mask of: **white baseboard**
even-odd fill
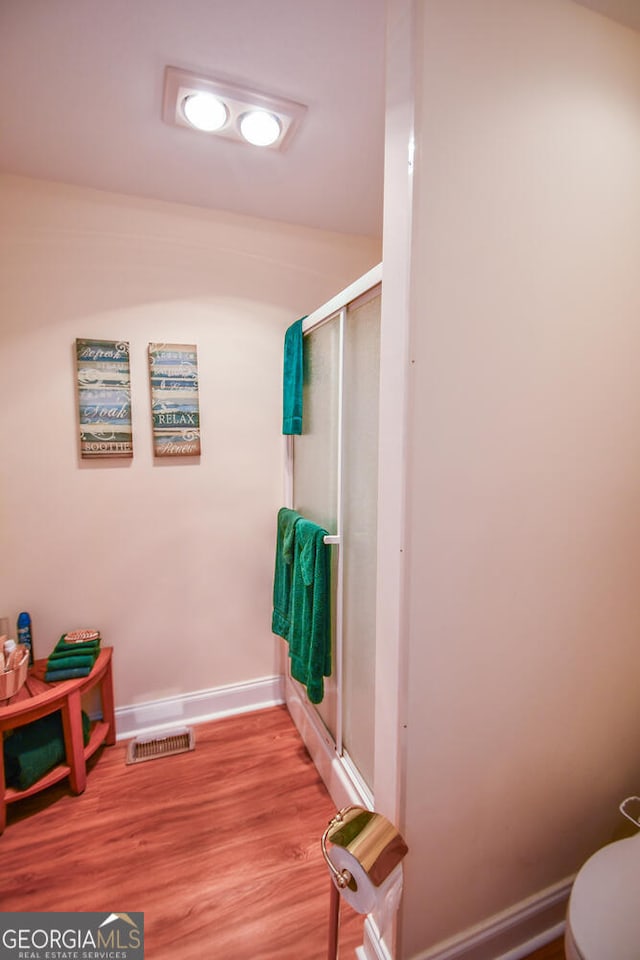
[[[367,786],[359,775],[354,765],[345,757],[338,756],[334,742],[314,709],[303,697],[295,682],[287,675],[284,679],[284,688],[286,703],[291,717],[337,809],[353,804],[362,805],[369,809],[373,809],[373,799]]]
[[[115,708],[117,739],[121,740],[147,734],[176,725],[195,724],[268,707],[284,703],[283,678],[275,676],[239,684],[231,685]]]
[[[478,925],[416,956],[414,960],[521,960],[537,949],[563,935],[565,917],[570,893],[574,878],[570,877],[556,884]],[[365,949],[367,946],[367,928],[365,924]]]
[[[534,937],[500,957],[498,960],[523,960],[528,957],[534,952],[555,940],[564,936],[566,922],[562,921],[553,927]]]

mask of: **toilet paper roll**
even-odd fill
[[[360,862],[345,847],[333,846],[328,855],[334,866],[339,872],[347,870],[352,880],[344,887],[339,886],[336,877],[332,876],[333,881],[344,898],[356,912],[362,914],[379,913],[383,919],[383,925],[386,926],[386,921],[397,908],[402,890],[402,865],[398,864],[380,885],[376,886]]]

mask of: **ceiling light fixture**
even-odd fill
[[[239,127],[241,134],[249,143],[259,146],[269,146],[276,142],[281,132],[281,124],[277,117],[272,113],[262,110],[253,110],[244,114],[240,119]]]
[[[185,117],[191,125],[204,132],[214,132],[220,130],[228,120],[228,112],[224,102],[209,93],[199,91],[187,95],[182,102],[182,109]]]
[[[168,124],[194,129],[228,139],[274,149],[281,149],[288,144],[295,129],[306,112],[306,107],[299,103],[274,97],[227,82],[195,75],[174,67],[166,67],[163,107],[163,118]]]

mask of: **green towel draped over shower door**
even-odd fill
[[[291,624],[290,619],[292,577],[294,557],[294,541],[296,524],[301,518],[300,514],[288,508],[281,508],[278,513],[277,524],[275,567],[274,573],[273,596],[272,631],[283,638],[288,639]]]
[[[295,556],[292,574],[289,643],[292,676],[306,687],[309,700],[313,703],[321,702],[324,695],[323,678],[331,675],[331,644],[330,549],[324,542],[327,531],[302,517],[295,526]]]
[[[272,630],[288,642],[292,676],[306,687],[309,700],[314,703],[322,702],[324,694],[324,677],[331,675],[331,605],[330,582],[330,549],[323,541],[328,532],[292,510],[283,507],[278,514],[275,573],[274,578]]]
[[[283,378],[283,411],[282,434],[287,435],[302,435],[303,395],[303,333],[302,326],[304,317],[290,325],[285,334],[284,347]]]

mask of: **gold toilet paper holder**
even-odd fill
[[[359,862],[371,881],[377,888],[400,862],[408,851],[407,845],[397,830],[386,817],[356,805],[350,805],[338,811],[330,821],[322,836],[321,849],[329,870],[338,888],[357,891],[357,882],[348,869],[339,870],[332,861],[327,850],[327,841],[346,848],[355,860]]]
[[[324,858],[328,868],[338,887],[343,889],[351,884],[351,889],[357,889],[357,885],[351,874],[348,870],[338,870],[331,860],[328,853],[326,845],[327,840],[331,832],[338,824],[342,823],[344,815],[348,810],[353,809],[352,807],[346,807],[336,813],[330,821],[321,838],[321,847]]]
[[[328,960],[337,960],[338,950],[339,917],[341,896],[340,891],[350,890],[357,894],[359,884],[347,868],[341,870],[332,862],[327,849],[327,841],[345,848],[350,855],[359,874],[362,867],[372,885],[379,887],[398,865],[408,851],[406,843],[392,824],[383,816],[356,805],[350,805],[338,811],[330,821],[321,838],[321,849],[332,879],[329,921]]]

